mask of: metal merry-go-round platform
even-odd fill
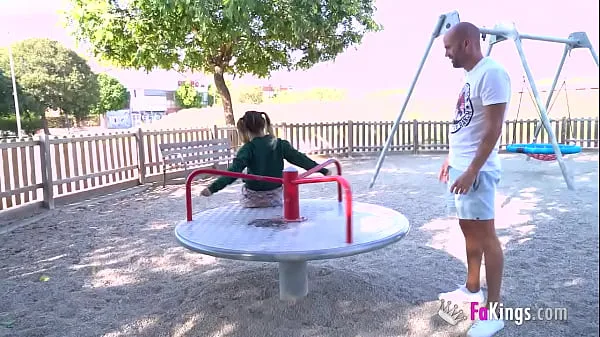
[[[394,210],[377,205],[359,202],[353,202],[349,184],[341,175],[341,165],[335,159],[331,159],[301,175],[293,168],[285,169],[282,179],[209,169],[201,169],[191,172],[186,182],[187,219],[176,226],[175,237],[181,245],[195,252],[222,258],[251,261],[274,262],[279,263],[279,286],[281,299],[293,299],[306,296],[308,292],[307,261],[337,258],[359,254],[382,248],[400,240],[410,231],[409,222],[405,216]],[[198,174],[210,174],[231,176],[240,178],[281,182],[284,187],[284,207],[256,208],[245,208],[238,204],[211,209],[192,215],[191,204],[191,183]],[[298,199],[298,184],[326,182],[338,182],[338,200]],[[307,176],[334,162],[338,169],[338,176],[312,177]]]

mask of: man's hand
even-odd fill
[[[201,195],[207,197],[212,195],[212,192],[207,188],[206,188],[201,191]]]
[[[477,176],[477,174],[470,170],[467,170],[460,176],[455,181],[450,188],[450,192],[456,194],[467,194],[470,189],[473,185]]]
[[[444,161],[440,170],[438,178],[441,182],[446,183],[448,182],[449,178],[449,162],[447,157]]]

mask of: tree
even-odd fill
[[[16,115],[16,111],[14,103],[12,80],[7,73],[6,75],[0,64],[0,117],[11,116]],[[19,106],[20,112],[31,112],[39,115],[43,109],[40,104],[31,95],[24,91],[17,81],[16,85],[17,87],[17,95],[19,102]],[[2,55],[0,52],[0,60],[2,59]]]
[[[207,89],[210,103],[209,105],[212,106],[216,104],[217,105],[223,105],[222,103],[222,99],[215,85],[213,84],[209,84]],[[228,89],[232,88],[232,84],[231,80],[225,80],[225,83]],[[230,91],[230,96],[231,94],[231,89]]]
[[[11,78],[5,75],[3,70],[0,68],[0,134],[4,131],[17,132],[16,111],[14,103],[13,90],[12,82]],[[41,123],[40,116],[43,109],[37,100],[23,90],[19,83],[16,83],[17,89],[17,95],[19,102],[20,118],[22,131],[30,135],[34,133],[41,127]]]
[[[179,86],[175,93],[175,100],[177,105],[183,108],[196,108],[201,106],[201,99],[200,95],[194,86],[187,82],[185,82]]]
[[[127,106],[128,98],[128,94],[127,90],[117,79],[106,74],[99,74],[97,78],[99,90],[99,100],[91,112],[97,115],[105,114],[108,111],[113,111],[122,109]]]
[[[66,48],[57,41],[48,39],[34,38],[21,41],[13,46],[13,53],[15,76],[23,91],[35,98],[42,106],[41,116],[44,122],[44,131],[48,133],[47,123],[45,119],[44,110],[49,109],[59,110],[63,113],[73,115],[78,122],[89,115],[90,111],[97,102],[99,94],[96,76],[91,70],[87,62],[73,51]],[[9,69],[8,57],[3,57],[0,61],[0,69]]]
[[[223,105],[226,123],[231,126],[235,122],[230,93],[223,76],[227,73],[241,75],[250,74],[260,77],[267,77],[273,71],[283,69],[292,70],[307,69],[319,62],[331,60],[351,45],[359,44],[366,33],[382,29],[372,18],[375,9],[372,0],[273,1],[255,0],[205,0],[201,1],[179,0],[162,1],[148,0],[113,1],[99,0],[71,0],[72,8],[67,15],[68,22],[78,40],[89,42],[94,55],[123,67],[150,70],[156,68],[181,71],[200,71],[213,74],[215,84]]]
[[[0,117],[9,116],[14,109],[13,105],[14,106],[12,94],[12,84],[9,78],[6,77],[0,68]]]

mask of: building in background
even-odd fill
[[[105,115],[105,120],[106,128],[111,129],[128,129],[133,127],[132,120],[132,115],[130,109],[121,109],[123,110],[111,111],[107,111]]]
[[[283,92],[290,90],[292,90],[292,86],[284,86],[280,85],[279,88],[275,87],[271,85],[266,85],[268,86],[262,86],[263,97],[265,100],[268,99],[275,97],[278,93]]]
[[[129,117],[123,115],[123,111],[107,113],[106,117],[117,118],[122,121],[129,120],[132,122],[122,123],[114,122],[106,120],[107,127],[116,128],[138,127],[143,124],[153,123],[166,115],[177,111],[181,109],[177,104],[175,98],[175,92],[180,85],[186,82],[192,83],[201,96],[203,105],[208,105],[208,91],[209,83],[206,78],[195,74],[192,76],[181,74],[158,71],[146,74],[121,70],[115,71],[109,74],[115,77],[127,88],[130,98],[128,111]]]

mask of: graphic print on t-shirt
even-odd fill
[[[473,106],[470,97],[470,84],[466,83],[461,92],[456,106],[455,117],[453,121],[450,132],[453,134],[457,132],[463,128],[469,125],[472,119],[473,115]]]

